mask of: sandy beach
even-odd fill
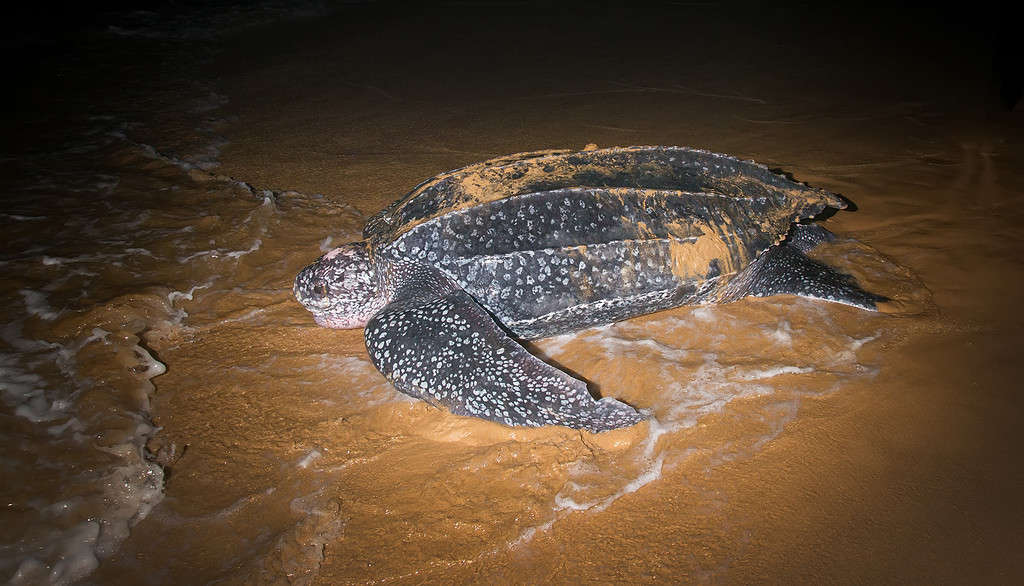
[[[1024,476],[1016,452],[1021,439],[1024,324],[1019,305],[1024,279],[1024,118],[1000,105],[992,58],[1001,29],[990,17],[900,14],[885,11],[699,3],[626,4],[446,3],[410,10],[379,1],[252,17],[234,29],[196,12],[176,24],[166,18],[33,45],[41,69],[21,68],[0,164],[4,188],[2,411],[4,528],[0,533],[0,577],[13,583],[361,584],[396,583],[1015,583],[1024,578]],[[292,296],[294,274],[331,247],[359,239],[365,220],[430,176],[504,154],[590,145],[688,145],[760,162],[854,202],[824,224],[842,238],[816,257],[855,275],[864,288],[896,299],[895,311],[882,314],[788,295],[677,309],[527,344],[532,352],[588,381],[591,390],[648,411],[652,421],[599,435],[562,427],[516,428],[450,414],[398,393],[370,364],[361,331],[320,329]]]

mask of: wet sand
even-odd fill
[[[118,336],[133,336],[167,371],[153,378],[146,413],[158,430],[144,435],[148,457],[163,469],[163,497],[84,581],[97,583],[750,582],[1013,583],[1024,575],[1019,441],[1022,327],[1024,160],[1020,112],[1000,112],[994,101],[983,32],[953,37],[940,23],[884,14],[769,11],[745,15],[718,6],[664,6],[659,15],[612,4],[593,10],[526,7],[450,7],[393,17],[380,7],[345,7],[325,16],[247,30],[192,49],[188,66],[166,66],[175,84],[139,106],[141,120],[102,156],[121,178],[114,213],[151,215],[135,233],[152,254],[93,280],[86,298],[48,297],[58,317],[27,317],[20,335],[70,344],[99,326]],[[905,301],[901,315],[878,314],[791,297],[746,300],[722,306],[681,308],[530,345],[532,349],[590,382],[592,390],[652,411],[656,422],[596,436],[563,428],[513,429],[445,413],[397,394],[368,362],[360,331],[321,330],[291,297],[290,279],[324,248],[358,238],[364,219],[435,173],[506,153],[583,145],[684,144],[753,159],[850,198],[858,209],[829,218],[828,228],[855,241],[820,253],[872,289]],[[112,379],[126,367],[83,355],[78,369]],[[192,109],[160,106],[186,95],[207,100]]]

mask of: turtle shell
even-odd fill
[[[843,198],[772,172],[763,165],[701,150],[676,147],[630,147],[581,151],[543,151],[502,157],[450,171],[421,184],[368,222],[364,232],[375,255],[420,262],[437,268],[460,285],[504,325],[523,338],[546,336],[685,304],[714,301],[716,292],[764,251],[783,240],[794,222],[817,215],[827,207],[845,208]]]

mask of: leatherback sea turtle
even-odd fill
[[[529,354],[512,336],[527,339],[561,334],[682,305],[733,301],[746,296],[792,294],[848,304],[871,310],[884,298],[861,290],[852,278],[805,256],[803,251],[832,236],[824,228],[796,223],[847,204],[840,196],[799,183],[756,163],[706,151],[676,147],[633,147],[517,154],[468,166],[429,179],[368,221],[361,240],[329,251],[296,276],[294,294],[322,327],[365,328],[365,343],[372,362],[400,391],[456,413],[516,426],[562,425],[597,432],[636,424],[645,417],[632,407],[610,398],[594,400],[584,383]]]

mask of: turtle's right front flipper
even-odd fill
[[[373,363],[400,391],[436,405],[444,405],[454,414],[478,417],[513,426],[561,425],[598,432],[630,426],[644,419],[634,408],[610,398],[596,400],[590,395],[584,383],[545,363],[529,353],[498,327],[489,314],[464,291],[452,285],[435,281],[403,287],[392,301],[370,320],[365,329],[366,346]]]
[[[878,303],[888,301],[886,297],[866,291],[859,286],[854,277],[808,257],[804,253],[823,243],[835,240],[835,235],[817,225],[796,225],[788,242],[770,247],[728,283],[721,295],[720,301],[734,301],[746,296],[761,297],[783,294],[789,294],[849,305],[873,311],[878,311]]]

